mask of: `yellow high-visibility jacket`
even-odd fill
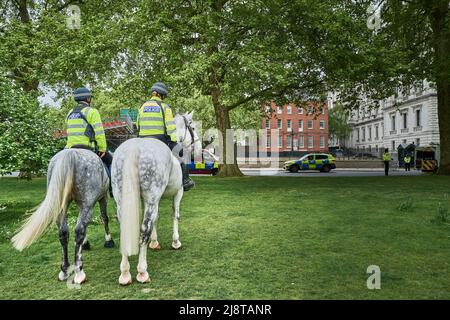
[[[142,137],[156,135],[161,135],[165,134],[170,137],[170,141],[177,142],[176,127],[170,106],[162,102],[160,98],[156,96],[152,96],[151,100],[144,103],[140,108],[137,118],[138,134]],[[162,116],[164,111],[164,117]]]
[[[98,151],[102,152],[106,152],[107,148],[106,138],[103,127],[101,117],[97,109],[90,107],[87,105],[81,109],[81,112],[87,120],[87,124],[86,122],[79,113],[73,112],[74,108],[69,112],[66,118],[67,132],[67,141],[66,148],[70,148],[75,145],[80,144],[88,146],[94,149],[96,141],[98,147]],[[92,126],[94,133],[93,141],[90,141],[90,139],[86,134],[88,123]]]
[[[383,156],[383,161],[390,161],[391,159],[390,154],[388,153],[384,153]]]

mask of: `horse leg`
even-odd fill
[[[83,269],[82,252],[82,246],[84,242],[86,235],[88,225],[91,220],[93,211],[93,206],[88,208],[81,208],[77,223],[75,229],[75,255],[74,268],[75,274],[74,283],[80,284],[86,281],[86,277],[85,273]]]
[[[128,260],[128,256],[122,254],[122,258],[120,266],[121,274],[119,278],[119,281],[120,285],[127,285],[132,283],[132,279],[130,271],[130,265]]]
[[[58,277],[60,281],[64,281],[68,279],[70,275],[69,267],[70,267],[68,256],[68,248],[69,232],[69,228],[67,222],[67,208],[66,206],[60,220],[57,222],[59,229],[59,237],[62,248],[62,257],[61,270]]]
[[[157,251],[161,249],[161,247],[157,239],[157,226],[159,218],[159,214],[157,211],[157,215],[155,220],[152,226],[151,236],[150,239],[151,239],[150,244],[149,246],[151,250]]]
[[[113,248],[115,244],[111,237],[109,229],[109,218],[107,214],[107,198],[106,196],[99,200],[99,201],[101,216],[102,221],[103,221],[105,232],[105,240],[104,247],[107,248]]]
[[[183,194],[183,188],[180,188],[180,189],[174,197],[172,206],[173,208],[173,237],[172,248],[178,250],[176,249],[180,249],[182,245],[179,239],[178,225],[180,217],[180,204]]]
[[[138,273],[136,279],[141,283],[145,283],[150,282],[150,278],[147,269],[147,247],[149,240],[151,231],[153,224],[157,219],[158,213],[158,205],[156,204],[150,205],[146,203],[146,207],[144,211],[144,217],[143,222],[141,226],[141,234],[139,256],[139,260],[137,268]]]

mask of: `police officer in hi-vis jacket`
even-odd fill
[[[140,107],[137,120],[138,130],[138,136],[146,138],[148,137],[158,139],[167,145],[172,151],[176,146],[180,151],[180,157],[183,158],[183,151],[181,146],[178,146],[176,128],[172,111],[169,105],[162,101],[167,97],[168,91],[167,86],[161,82],[156,82],[151,88],[151,98]],[[183,177],[183,185],[184,191],[188,191],[195,186],[194,180],[190,179],[188,169],[184,163],[180,161]]]
[[[89,89],[82,87],[76,89],[74,92],[74,98],[78,105],[68,113],[66,120],[67,130],[67,143],[65,148],[80,148],[90,150],[96,153],[101,159],[106,166],[109,177],[112,160],[112,156],[107,150],[107,145],[101,117],[98,110],[90,106],[92,102],[93,96]]]

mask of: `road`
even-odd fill
[[[254,176],[278,176],[301,177],[357,177],[384,176],[384,171],[376,169],[337,169],[333,170],[329,173],[323,173],[316,171],[300,171],[299,173],[295,173],[285,172],[284,170],[276,168],[274,169],[269,168],[257,169],[241,168],[241,170],[245,175]],[[398,170],[394,171],[390,171],[389,174],[391,176],[415,176],[423,174],[421,171],[413,170],[409,172],[405,172],[404,170]]]

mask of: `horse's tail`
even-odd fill
[[[121,253],[128,256],[135,255],[139,253],[140,216],[140,207],[141,199],[140,192],[139,169],[138,165],[139,149],[135,146],[127,153],[123,163],[122,174],[122,186],[120,211],[120,237]]]
[[[74,170],[75,158],[73,152],[66,152],[55,162],[48,185],[45,199],[25,222],[18,233],[12,239],[13,245],[17,250],[21,251],[29,246],[42,235],[48,226],[52,221],[56,221],[65,207],[70,200],[70,196],[72,191],[74,176]]]

